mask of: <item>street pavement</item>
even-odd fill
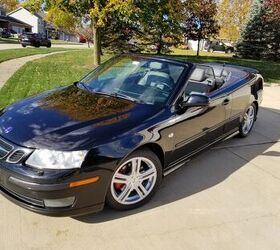
[[[64,44],[66,45],[62,44],[52,44],[52,48],[60,48],[83,49],[88,48],[87,44]],[[11,49],[15,49],[17,48],[26,49],[24,48],[19,44],[12,44],[4,43],[0,43],[0,50]],[[41,47],[44,48],[46,47]]]
[[[280,141],[280,87],[266,87],[264,91],[264,102],[259,112],[259,116],[251,135],[246,139],[233,138],[221,143],[199,155],[185,166],[165,178],[160,189],[152,200],[144,207],[131,211],[119,212],[106,208],[103,212],[76,218],[55,218],[39,215],[25,210],[15,205],[0,195],[0,250],[23,249],[115,249],[129,250],[138,249],[191,249],[229,250],[234,249],[280,249]]]

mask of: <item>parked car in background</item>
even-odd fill
[[[22,47],[31,46],[37,47],[44,46],[48,48],[52,47],[51,46],[51,41],[45,36],[40,34],[30,33],[26,33],[19,36],[19,42],[21,43]]]
[[[5,28],[0,28],[0,37],[5,38],[9,38],[11,36],[11,32],[9,31]]]
[[[159,187],[163,177],[185,165],[194,155],[217,142],[238,133],[242,138],[249,135],[256,119],[263,92],[263,78],[256,70],[238,66],[218,64],[197,64],[160,57],[154,57],[142,55],[123,55],[111,59],[74,84],[52,90],[16,103],[0,111],[0,192],[14,202],[23,207],[42,214],[57,216],[69,216],[101,211],[105,203],[115,209],[124,210],[136,208],[149,201]]]
[[[216,51],[218,52],[233,53],[235,50],[234,46],[231,44],[226,42],[218,41],[212,41],[207,45],[209,46],[206,46],[207,51],[212,53],[212,52]]]

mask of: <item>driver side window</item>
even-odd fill
[[[198,65],[193,72],[190,77],[187,83],[184,93],[184,100],[186,100],[192,92],[203,94],[207,94],[214,90],[215,90],[216,86],[215,81],[215,77],[212,68],[207,66],[199,65]]]

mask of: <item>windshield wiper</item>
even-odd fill
[[[109,96],[114,97],[120,98],[134,102],[141,103],[142,103],[141,101],[130,96],[124,94],[116,93],[117,92],[113,93],[108,93],[104,92],[92,91],[94,93],[101,95]]]
[[[114,93],[112,94],[116,97],[119,97],[124,99],[129,100],[133,102],[141,102],[139,100],[127,95],[118,93]]]
[[[75,86],[80,85],[82,85],[84,89],[85,89],[90,92],[91,92],[91,91],[86,84],[82,82],[77,81],[73,83]]]
[[[114,97],[118,97],[126,100],[133,101],[131,102],[143,103],[143,102],[130,96],[124,94],[118,93],[114,92],[116,93],[109,93],[96,91],[88,88],[88,87],[85,83],[81,82],[74,82],[74,85],[77,86],[78,84],[83,86],[87,91],[101,95]]]

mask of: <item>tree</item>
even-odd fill
[[[218,32],[219,28],[218,24],[215,18],[217,11],[217,6],[215,0],[203,0],[199,1],[193,0],[189,0],[185,2],[184,11],[185,21],[183,25],[183,31],[185,36],[189,39],[198,41],[197,56],[199,56],[200,44],[201,40],[204,39],[210,38],[211,36],[215,36]]]
[[[280,22],[280,0],[266,0],[265,2],[265,6],[267,9],[268,14],[266,18],[271,21],[276,21]]]
[[[102,48],[105,48],[116,53],[135,52],[139,52],[143,49],[139,44],[136,38],[140,36],[139,28],[133,17],[125,17],[115,12],[111,12],[107,17],[106,24],[101,30],[101,42]]]
[[[94,52],[94,63],[99,66],[101,59],[101,38],[100,40],[101,35],[100,30],[106,26],[106,20],[108,15],[113,12],[120,14],[118,15],[126,16],[131,14],[133,10],[132,6],[133,4],[133,0],[90,0],[92,1],[84,0],[55,0],[57,1],[61,1],[61,6],[67,8],[67,10],[76,15],[82,17],[88,17],[91,19],[91,23],[93,30]]]
[[[138,9],[137,17],[139,24],[139,28],[141,31],[141,37],[138,38],[142,45],[155,45],[157,49],[157,54],[161,54],[164,49],[179,42],[181,38],[181,31],[180,27],[181,15],[181,8],[182,6],[181,1],[173,0],[146,0],[135,2]]]
[[[19,1],[17,0],[0,0],[0,6],[3,6],[7,12],[13,11],[14,10],[18,7],[19,3]]]
[[[57,27],[73,26],[75,19],[76,21],[76,26],[83,17],[90,20],[93,31],[94,51],[94,61],[95,65],[99,65],[101,58],[101,42],[100,37],[102,28],[106,27],[108,17],[112,12],[116,13],[120,16],[125,17],[130,15],[133,11],[133,0],[26,0],[26,5],[34,9],[43,8],[48,11],[47,20],[55,22]]]
[[[249,20],[242,34],[241,41],[238,45],[238,49],[241,56],[249,58],[265,59],[280,60],[280,22],[276,20],[268,18],[267,17],[270,13],[270,9],[266,7],[266,2],[262,0],[254,0],[254,4],[250,14]]]
[[[252,3],[252,0],[223,0],[219,3],[218,7],[217,20],[220,27],[219,36],[219,38],[228,40],[236,42],[240,37],[241,30],[248,20],[248,18]]]
[[[26,8],[31,12],[34,13],[42,10],[43,2],[43,0],[24,0],[26,1],[21,1],[21,5]]]
[[[57,6],[53,6],[53,7],[49,9],[45,18],[46,21],[52,24],[53,24],[56,29],[61,29],[69,31],[74,31],[80,19],[76,18],[73,14],[73,13],[67,11],[66,9],[60,8]]]

